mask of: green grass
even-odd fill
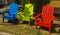
[[[28,34],[31,35],[29,34],[34,35],[36,34],[36,30],[33,28],[31,28],[27,25],[9,25],[11,26],[7,25],[8,26],[4,25],[0,25],[0,31],[5,32],[12,33],[10,34],[22,35],[26,35]]]
[[[4,25],[0,25],[0,31],[2,32],[6,32],[17,35],[49,35],[48,32],[48,31],[41,30],[37,30],[36,31],[35,26],[30,26],[25,24],[13,25],[9,25],[9,22],[6,26],[6,24]],[[60,34],[54,33],[56,34],[52,33],[50,34],[53,35],[60,35]]]

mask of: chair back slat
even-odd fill
[[[54,12],[54,8],[50,6],[44,6],[42,9],[42,18],[44,22],[50,22],[52,19],[54,15],[53,16]]]
[[[24,16],[27,17],[33,14],[33,9],[35,7],[31,4],[26,4],[24,10]]]
[[[18,4],[16,3],[12,3],[11,5],[10,3],[9,15],[12,16],[14,15],[12,14],[16,14],[18,11]]]

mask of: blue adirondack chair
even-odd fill
[[[3,23],[4,23],[4,19],[12,20],[12,21],[14,25],[14,21],[16,17],[18,10],[18,4],[16,3],[11,3],[10,5],[10,9],[2,12]],[[3,14],[6,12],[9,14],[7,16]]]

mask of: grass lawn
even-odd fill
[[[4,23],[2,26],[2,16],[0,14],[0,32],[6,32],[17,35],[50,35],[49,32],[41,29],[42,30],[36,30],[35,26],[30,26],[26,24],[23,24],[13,25],[10,23]],[[60,35],[60,33],[51,33],[51,35]],[[7,21],[7,20],[6,19],[6,21]],[[57,28],[57,30],[58,30],[58,29]]]

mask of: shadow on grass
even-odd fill
[[[30,27],[31,26],[35,26],[35,25],[34,21],[30,21]],[[29,24],[29,22],[25,21],[22,23],[27,24]]]
[[[60,25],[56,24],[53,24],[53,26],[51,32],[52,33],[60,33],[60,29],[59,32],[56,32],[55,28],[59,28],[60,26]],[[46,28],[41,26],[40,30],[41,29],[48,31],[50,31]]]

